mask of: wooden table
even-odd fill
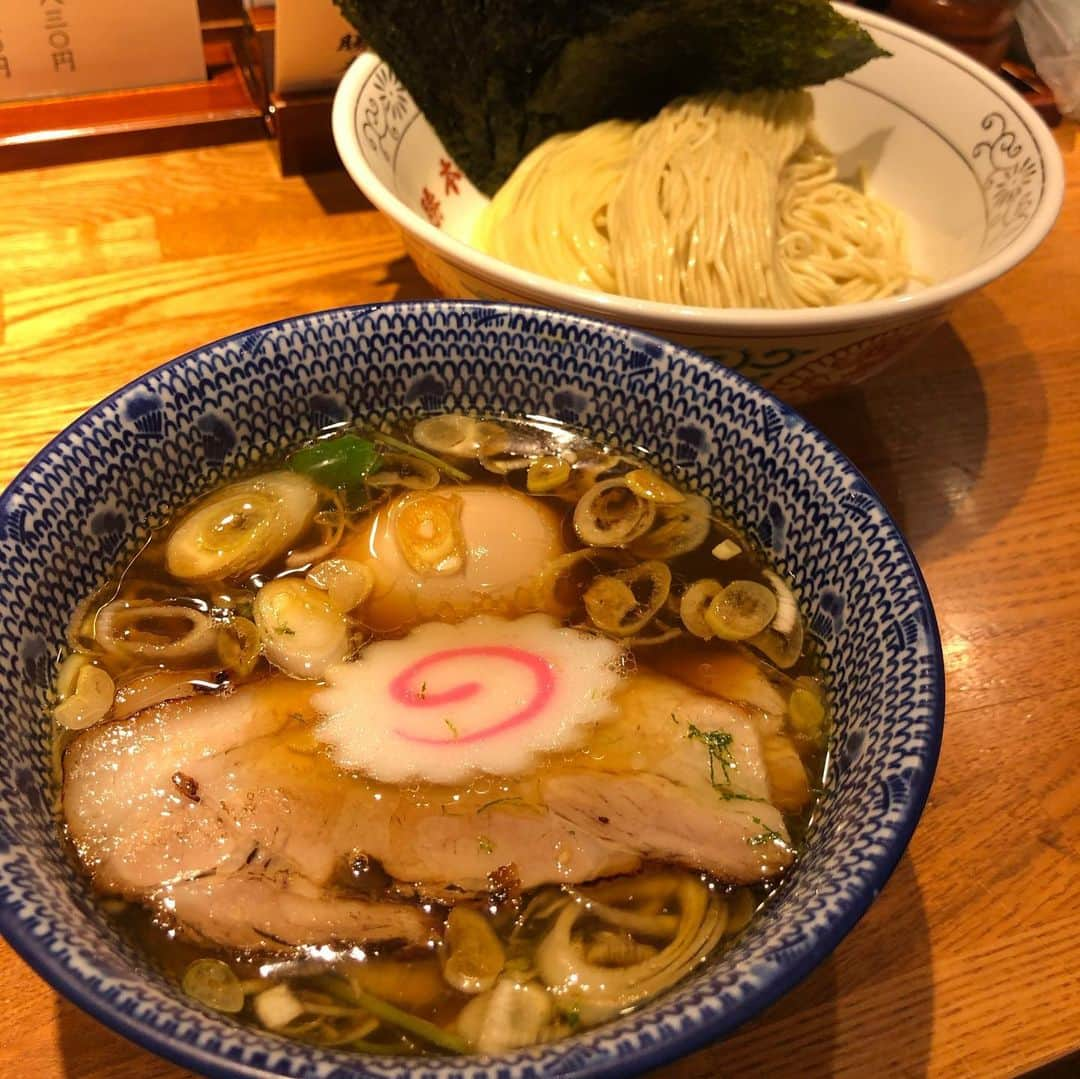
[[[949,693],[946,738],[931,799],[913,843],[878,902],[828,961],[780,1003],[729,1041],[663,1071],[667,1079],[774,1075],[1005,1077],[1060,1060],[1080,1048],[1080,338],[1080,129],[1066,124],[1057,133],[1070,170],[1066,208],[1054,233],[1022,267],[965,302],[914,358],[840,398],[806,410],[867,473],[908,533],[927,575],[942,629]],[[388,223],[339,174],[280,180],[269,144],[250,144],[0,175],[0,483],[6,482],[55,432],[123,382],[195,345],[266,320],[343,303],[431,296]],[[0,949],[0,1076],[88,1079],[175,1079],[184,1074],[100,1026],[46,987],[3,945]]]

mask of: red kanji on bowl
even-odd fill
[[[445,182],[445,195],[447,196],[459,194],[458,182],[463,178],[463,174],[459,171],[449,159],[444,158],[440,158],[440,168],[439,175]]]
[[[431,224],[437,227],[441,227],[443,219],[440,202],[437,197],[433,194],[429,188],[424,187],[422,191],[421,207]]]

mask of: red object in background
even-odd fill
[[[1012,33],[1015,10],[1020,0],[890,0],[888,14],[941,38],[990,68],[997,69],[1006,55]]]

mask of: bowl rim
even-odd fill
[[[510,265],[433,226],[404,204],[397,195],[382,184],[363,157],[354,120],[363,84],[384,61],[370,49],[356,58],[343,75],[333,98],[331,125],[335,146],[348,173],[366,197],[401,228],[450,262],[463,267],[493,287],[513,289],[517,298],[505,302],[543,303],[553,307],[583,312],[604,319],[681,333],[729,333],[761,338],[787,334],[820,335],[867,325],[906,321],[931,314],[1000,277],[1029,256],[1047,236],[1058,218],[1065,193],[1064,159],[1048,126],[1029,104],[994,72],[939,39],[889,17],[843,3],[833,3],[836,9],[870,29],[886,30],[959,69],[1007,104],[1025,125],[1042,159],[1045,183],[1040,202],[1028,223],[997,253],[964,273],[899,296],[832,307],[796,309],[744,308],[714,308],[649,301],[586,289]]]
[[[886,526],[907,558],[920,606],[926,612],[927,646],[930,661],[927,720],[931,735],[915,772],[904,817],[895,824],[891,846],[875,858],[872,870],[851,882],[850,897],[839,914],[831,915],[813,946],[787,962],[755,992],[709,1016],[665,1034],[629,1057],[612,1056],[556,1073],[578,1079],[625,1079],[674,1061],[730,1035],[800,983],[830,955],[869,909],[903,857],[925,808],[939,760],[944,731],[946,688],[940,633],[930,593],[921,568],[903,532],[877,492],[856,465],[810,421],[761,385],[689,348],[625,324],[578,313],[507,301],[430,299],[389,301],[335,307],[281,318],[232,332],[197,346],[134,377],[75,418],[43,446],[0,493],[0,518],[20,489],[50,455],[70,452],[70,444],[109,407],[152,377],[191,362],[209,350],[241,340],[249,335],[343,315],[355,316],[369,311],[414,312],[431,306],[559,319],[603,329],[631,332],[635,339],[700,365],[777,410],[814,440],[841,473],[860,481],[873,496]],[[0,935],[38,976],[93,1018],[153,1054],[217,1079],[270,1079],[281,1072],[244,1062],[176,1037],[122,1009],[75,975],[7,902],[0,902]],[[507,1067],[505,1055],[404,1058],[357,1055],[348,1057],[357,1071],[340,1072],[347,1079],[361,1079],[369,1075],[364,1063],[371,1059],[380,1074],[406,1079],[419,1060],[433,1079],[470,1079],[469,1067],[485,1069],[483,1075],[492,1079]],[[623,1016],[555,1044],[568,1054]],[[230,1024],[228,1018],[213,1016],[209,1021]],[[141,968],[132,968],[132,978],[141,979]]]

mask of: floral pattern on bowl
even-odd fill
[[[836,5],[866,26],[893,56],[875,60],[845,78],[813,89],[819,132],[837,154],[841,176],[854,177],[865,167],[871,189],[906,214],[913,265],[929,283],[916,282],[905,296],[828,309],[784,311],[688,308],[617,297],[562,284],[507,265],[470,247],[473,225],[487,200],[463,176],[399,80],[376,55],[360,55],[341,82],[334,105],[333,130],[340,157],[363,192],[401,228],[406,249],[428,281],[443,295],[535,303],[621,321],[685,345],[734,367],[795,404],[867,378],[917,344],[946,318],[952,303],[1015,266],[1035,248],[1055,221],[1065,190],[1061,156],[1043,121],[996,75],[935,39],[873,12]]]

